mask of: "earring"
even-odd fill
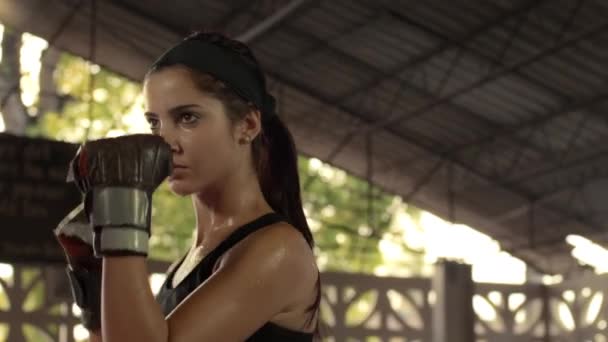
[[[247,136],[245,136],[244,139],[245,143],[249,144],[251,141],[251,137]]]

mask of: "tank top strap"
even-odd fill
[[[241,226],[234,231],[196,265],[192,271],[175,287],[171,286],[176,271],[184,261],[186,256],[182,257],[175,265],[175,267],[170,267],[164,283],[156,297],[157,301],[161,304],[164,314],[168,315],[172,310],[213,273],[213,268],[217,261],[226,251],[251,234],[267,226],[283,221],[288,222],[282,215],[273,212],[261,216]]]
[[[206,264],[215,264],[216,260],[224,254],[228,250],[251,234],[263,228],[279,222],[286,221],[284,217],[276,212],[272,212],[261,216],[245,224],[234,231],[215,248],[208,256]]]

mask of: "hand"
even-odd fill
[[[85,210],[94,229],[94,248],[96,255],[148,255],[148,239],[150,235],[150,223],[152,194],[172,170],[172,154],[170,146],[159,136],[143,134],[112,138],[102,139],[85,143],[79,150],[71,163],[68,180],[74,180],[85,197]]]
[[[82,312],[82,323],[88,329],[94,331],[100,329],[101,273],[102,275],[102,260],[94,256],[93,245],[93,232],[84,212],[83,204],[81,204],[66,216],[57,227],[54,232],[57,239],[64,251],[68,264],[66,269],[70,283],[74,300]]]

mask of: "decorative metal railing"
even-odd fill
[[[608,308],[606,297],[608,286],[608,276],[588,276],[574,281],[552,286],[534,285],[514,285],[476,284],[473,304],[476,315],[475,331],[478,342],[529,342],[533,341],[554,342],[607,342]],[[362,341],[431,342],[431,320],[434,298],[430,280],[423,278],[395,278],[330,272],[322,274],[323,288],[322,317],[323,323],[322,334],[325,341]],[[78,323],[77,312],[72,303],[64,270],[55,266],[19,265],[0,264],[0,341],[19,342],[33,341],[38,342],[52,341],[69,342],[84,340],[86,335]],[[152,262],[149,271],[159,274],[165,272],[168,264]]]

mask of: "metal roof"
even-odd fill
[[[194,28],[218,28],[248,42],[267,71],[273,92],[279,97],[280,113],[290,126],[302,153],[322,159],[362,177],[371,177],[374,183],[422,208],[488,233],[500,241],[501,246],[545,273],[568,272],[575,265],[563,238],[572,232],[606,243],[608,220],[608,3],[602,0],[532,0],[322,1],[215,0],[201,1],[100,1],[97,6],[97,62],[132,79],[140,80],[151,60]],[[3,0],[0,4],[0,22],[52,40],[57,47],[86,57],[89,49],[90,1]]]

